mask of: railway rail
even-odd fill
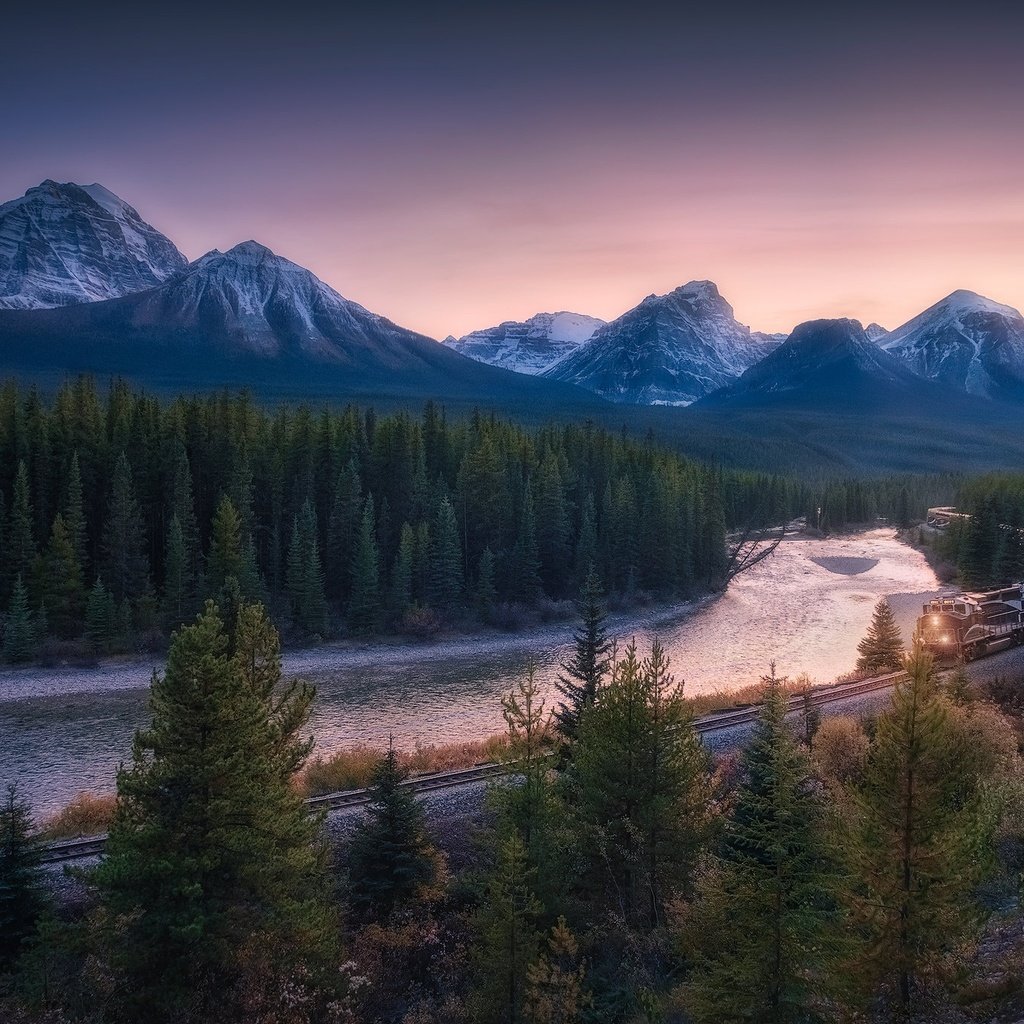
[[[790,712],[799,712],[809,705],[818,707],[863,694],[889,689],[907,676],[904,672],[897,672],[869,679],[823,687],[792,695],[789,699]],[[508,765],[500,763],[486,763],[470,768],[408,778],[403,785],[418,795],[456,788],[500,777],[509,773]],[[66,863],[102,855],[106,842],[106,834],[53,842],[42,848],[42,862],[49,864]],[[695,722],[696,731],[703,735],[754,722],[760,707],[756,704],[703,716]],[[311,809],[328,812],[365,806],[370,800],[370,790],[363,788],[313,796],[305,801]]]

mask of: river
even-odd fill
[[[851,536],[825,539],[787,538],[773,555],[733,581],[725,595],[695,605],[614,616],[610,626],[620,644],[634,636],[642,652],[657,634],[688,694],[755,683],[773,659],[781,676],[804,673],[821,683],[853,669],[857,646],[879,596],[890,595],[907,637],[919,603],[941,587],[921,554],[898,541],[892,529],[876,529]],[[568,655],[571,622],[522,635],[491,635],[423,645],[328,647],[292,653],[285,658],[285,671],[312,680],[319,690],[310,727],[321,753],[355,742],[386,743],[390,733],[399,747],[482,737],[502,728],[499,700],[532,659],[549,700],[560,662]],[[15,781],[40,816],[62,807],[77,791],[110,792],[116,765],[130,754],[132,732],[145,721],[147,688],[154,664],[140,661],[89,668],[7,670],[0,673],[0,783]]]

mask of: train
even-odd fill
[[[917,629],[926,647],[940,658],[971,660],[1005,647],[1024,644],[1024,582],[981,592],[958,594],[934,599],[924,604],[922,614],[917,621]]]

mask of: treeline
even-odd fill
[[[375,630],[471,613],[487,618],[503,602],[529,606],[573,593],[592,562],[616,591],[643,588],[669,595],[717,584],[725,568],[726,507],[733,516],[765,515],[764,494],[738,475],[722,473],[587,424],[529,431],[487,415],[450,423],[442,409],[428,404],[419,420],[402,413],[379,417],[371,410],[260,409],[246,395],[185,398],[166,403],[116,382],[103,397],[88,379],[64,386],[50,405],[9,383],[0,394],[0,606],[8,610],[5,650],[11,659],[27,656],[45,633],[101,650],[170,629],[194,615],[206,597],[233,587],[241,598],[265,601],[288,627],[308,635]]]
[[[165,674],[154,682],[151,725],[135,738],[133,761],[118,774],[118,806],[104,862],[89,874],[91,897],[68,918],[49,914],[38,889],[27,816],[13,796],[0,812],[0,1010],[9,1020],[103,1024],[261,1021],[288,1024],[589,1024],[945,1020],[944,1007],[973,1000],[988,1021],[1019,980],[988,963],[972,971],[969,952],[986,916],[1017,890],[1021,841],[1021,757],[1011,721],[960,678],[943,686],[923,648],[913,648],[891,704],[872,721],[802,719],[798,738],[787,723],[788,703],[772,670],[752,740],[740,758],[714,764],[701,744],[662,650],[613,652],[590,586],[574,658],[566,666],[555,734],[530,672],[503,702],[515,783],[495,785],[473,855],[456,840],[451,861],[434,838],[446,816],[427,821],[392,750],[377,763],[368,811],[344,847],[338,873],[332,873],[316,816],[307,816],[292,781],[310,749],[301,738],[313,693],[298,684],[281,693],[278,639],[261,608],[243,605],[224,620],[213,606],[174,637]]]
[[[957,501],[958,510],[970,516],[967,520],[954,520],[948,530],[946,542],[947,554],[956,564],[965,585],[972,587],[983,587],[1024,581],[1024,474],[989,474],[964,483]]]

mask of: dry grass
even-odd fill
[[[684,698],[694,717],[698,718],[712,713],[746,707],[761,702],[767,685],[763,681],[727,691],[713,691]],[[802,693],[813,685],[808,676],[802,675],[793,680],[786,678],[779,680],[779,685],[782,692],[787,695]]]
[[[63,809],[44,821],[39,831],[40,837],[49,840],[68,839],[94,835],[107,831],[112,820],[116,805],[116,798],[113,794],[99,795],[87,792],[80,792]]]
[[[384,749],[362,744],[341,749],[325,757],[318,757],[311,761],[297,780],[297,786],[304,796],[361,788],[369,784],[374,765],[385,753]],[[481,740],[439,745],[417,745],[412,751],[399,751],[399,761],[413,774],[423,774],[469,768],[481,763],[502,760],[508,747],[506,734],[497,734]]]

